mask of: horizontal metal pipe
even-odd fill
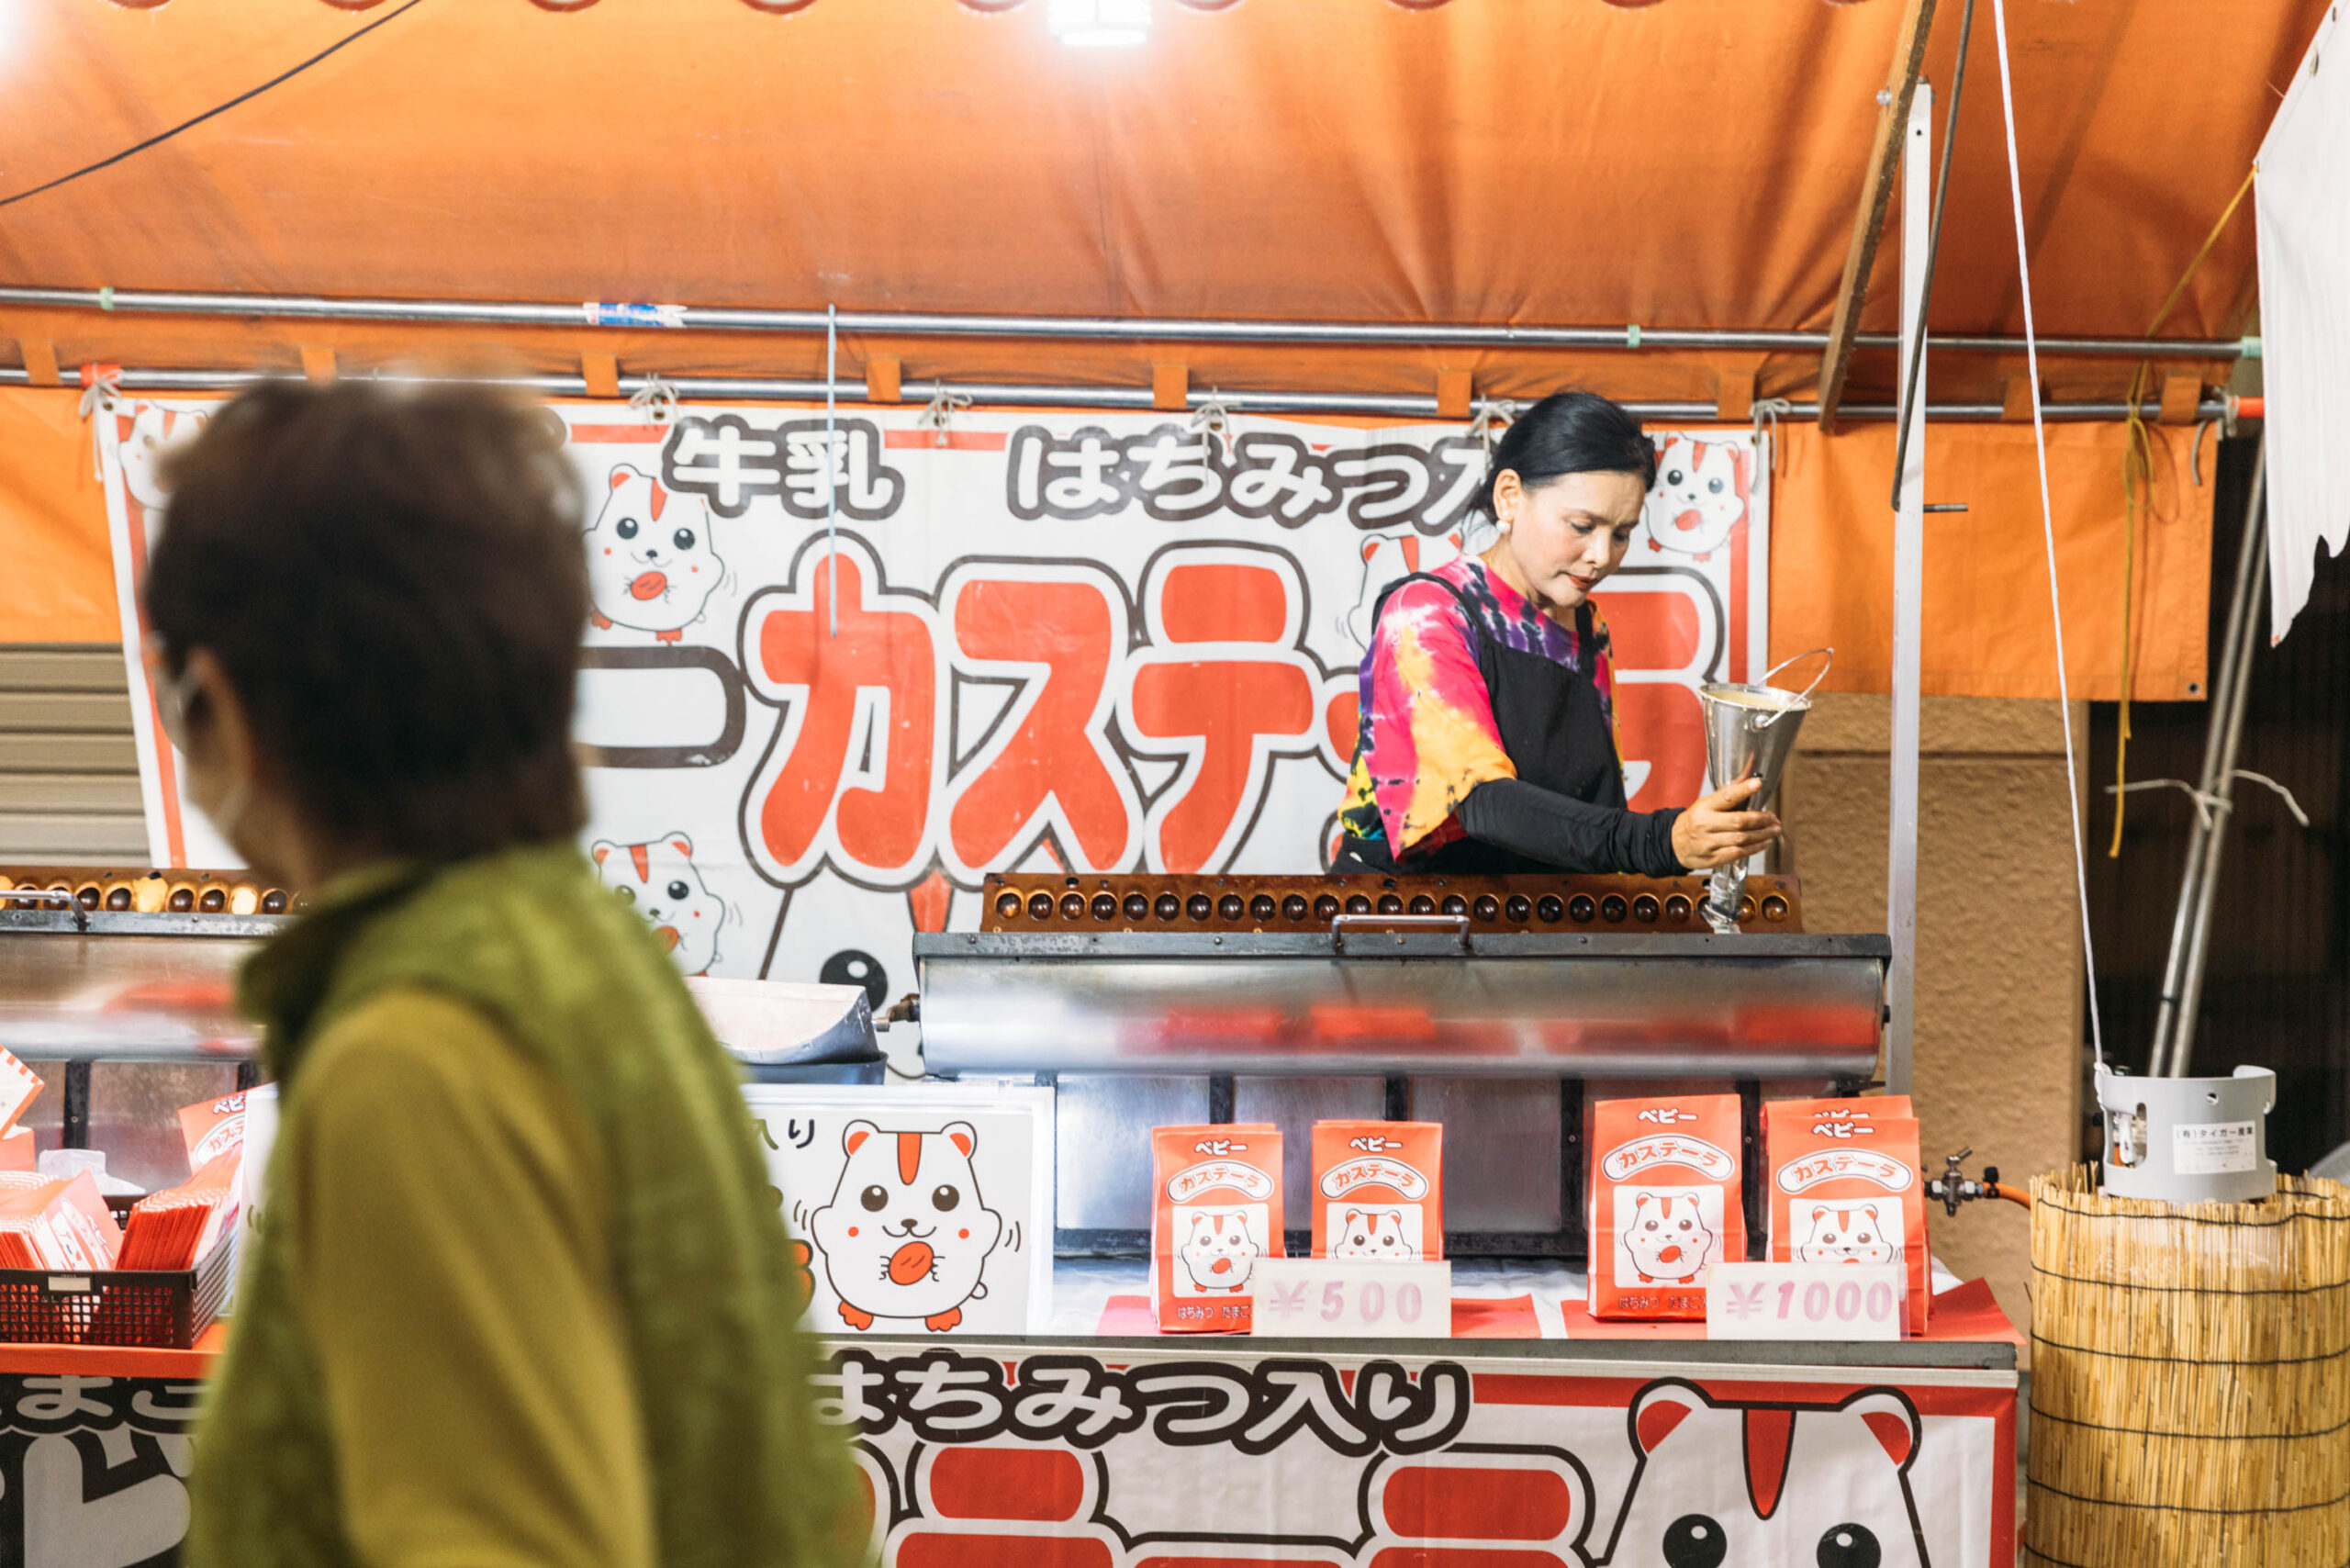
[[[924,402],[943,391],[981,405],[1148,410],[1156,406],[1147,387],[931,382],[902,383],[900,407]],[[1217,392],[1190,391],[1188,406],[1196,409],[1218,404],[1237,411],[1259,413],[1326,412],[1434,420],[1441,416],[1433,396],[1277,390]],[[632,395],[657,382],[687,398],[816,401],[824,398],[827,384],[821,379],[623,375],[617,380],[621,392]],[[121,367],[118,384],[127,391],[205,391],[235,388],[291,373],[251,370]],[[583,375],[562,374],[465,376],[377,372],[363,378],[398,381],[458,380],[561,397],[589,396]],[[1622,406],[1640,419],[1714,423],[1718,409],[1712,403],[1684,401],[1625,401]],[[2043,404],[2042,416],[2051,422],[2121,420],[2128,404],[2117,401]],[[2006,412],[1999,403],[1931,404],[1926,413],[1936,421],[1998,422]],[[1898,412],[1895,404],[1844,404],[1839,418],[1854,420],[1893,420]],[[834,388],[838,401],[865,404],[866,383],[844,378]],[[1817,402],[1794,402],[1782,414],[1790,422],[1817,418]],[[0,365],[0,386],[31,386],[28,370]],[[2198,419],[2220,419],[2228,412],[2223,401],[2210,398],[2198,407]],[[2159,417],[2159,402],[2141,404],[2142,418]],[[68,385],[77,382],[78,371],[63,372]]]
[[[1491,347],[1815,353],[1828,346],[1824,330],[1694,330],[1643,327],[1322,321],[843,311],[835,319],[839,331],[918,337],[975,337],[1382,346]],[[299,319],[569,326],[670,326],[699,330],[814,333],[827,330],[823,310],[340,297],[290,295],[0,286],[0,304],[136,312]],[[2038,342],[2042,355],[2234,359],[2244,352],[2243,341],[2051,337]],[[2024,352],[2021,338],[1957,335],[1930,339],[1931,349],[1958,353],[2012,353]],[[1894,333],[1860,333],[1862,348],[1894,348]],[[632,313],[655,311],[661,319],[630,319]]]

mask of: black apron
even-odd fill
[[[1437,583],[1454,595],[1477,641],[1478,663],[1503,745],[1521,780],[1586,802],[1622,810],[1628,805],[1614,731],[1588,666],[1595,662],[1594,617],[1587,600],[1576,610],[1574,628],[1583,670],[1572,669],[1542,655],[1507,646],[1486,627],[1477,608],[1457,585],[1434,574],[1414,573],[1384,588],[1374,606],[1373,636],[1389,597],[1413,580]],[[1558,871],[1560,868],[1482,841],[1462,836],[1401,865],[1385,839],[1365,840],[1348,833],[1343,839],[1330,868],[1335,872],[1503,874]]]

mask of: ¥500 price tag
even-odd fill
[[[1898,1340],[1906,1331],[1907,1276],[1904,1265],[1776,1262],[1722,1262],[1709,1268],[1707,1289],[1708,1339]]]
[[[1253,1272],[1252,1334],[1281,1337],[1449,1338],[1451,1332],[1449,1261],[1376,1262],[1319,1259],[1263,1259],[1257,1260]]]

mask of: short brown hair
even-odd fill
[[[580,645],[589,610],[578,486],[546,414],[482,387],[268,382],[228,403],[165,470],[173,491],[143,590],[148,621],[174,672],[197,645],[212,651],[250,714],[258,743],[312,828],[366,853],[451,857],[576,834],[587,813],[570,733]]]

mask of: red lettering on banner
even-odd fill
[[[1172,566],[1164,575],[1160,604],[1160,624],[1167,641],[1190,644],[1230,642],[1276,644],[1283,641],[1290,616],[1290,598],[1283,575],[1272,569],[1217,564]]]
[[[861,1464],[854,1468],[856,1488],[856,1500],[852,1506],[852,1528],[844,1533],[861,1540],[870,1539],[878,1510],[878,1502],[874,1480]]]
[[[1359,678],[1351,675],[1344,677],[1344,686],[1326,691],[1324,699],[1324,722],[1327,756],[1343,776],[1349,772],[1360,738],[1360,697]]]
[[[1451,1548],[1401,1546],[1382,1549],[1371,1558],[1371,1568],[1568,1568],[1563,1560],[1550,1552],[1499,1550],[1489,1548]]]
[[[1647,763],[1647,771],[1630,793],[1629,809],[1642,811],[1690,804],[1701,794],[1707,764],[1700,702],[1694,689],[1679,681],[1619,681],[1616,687],[1615,704],[1621,755],[1628,764]]]
[[[1421,1466],[1404,1466],[1388,1479],[1381,1501],[1388,1529],[1402,1537],[1446,1540],[1547,1541],[1564,1534],[1572,1523],[1576,1499],[1561,1474],[1542,1470],[1482,1469]]]
[[[950,1518],[1058,1521],[1076,1518],[1083,1504],[1086,1480],[1083,1464],[1073,1450],[1064,1448],[1016,1448],[972,1446],[938,1448],[928,1471],[929,1494],[938,1514]]]
[[[996,739],[965,768],[948,812],[948,833],[953,859],[975,873],[1019,845],[1039,821],[1053,821],[1083,868],[1112,868],[1130,861],[1140,806],[1107,738],[1112,666],[1127,644],[1124,607],[1106,578],[1080,568],[1011,577],[1012,567],[993,567],[946,588],[941,601],[950,615],[959,666],[973,674],[1002,673],[1024,680]]]
[[[1685,670],[1692,666],[1701,652],[1704,636],[1696,602],[1686,592],[1670,591],[1622,591],[1595,599],[1595,605],[1607,625],[1613,665],[1618,670]]]
[[[1218,859],[1247,803],[1262,791],[1257,743],[1263,738],[1293,739],[1314,723],[1312,683],[1299,671],[1283,666],[1217,661],[1151,664],[1136,670],[1131,703],[1139,733],[1156,739],[1197,737],[1201,743],[1190,787],[1156,824],[1158,860],[1167,871],[1184,873],[1201,870]]]
[[[1266,788],[1272,755],[1318,748],[1320,671],[1293,646],[1303,622],[1304,596],[1293,562],[1278,552],[1238,546],[1199,546],[1160,555],[1142,595],[1152,645],[1134,660],[1120,721],[1142,751],[1153,741],[1170,743],[1186,759],[1177,780],[1153,807],[1147,825],[1149,859],[1153,868],[1182,874],[1225,864],[1237,850]]]
[[[955,1534],[922,1529],[907,1533],[898,1540],[894,1561],[897,1568],[1111,1568],[1113,1557],[1107,1542],[1091,1537],[1041,1533],[995,1534]]]
[[[915,860],[925,844],[937,729],[937,654],[928,620],[917,610],[890,608],[891,596],[868,590],[868,579],[879,577],[864,551],[845,543],[836,555],[806,556],[806,603],[790,604],[775,589],[754,599],[744,621],[745,667],[762,699],[793,708],[779,744],[789,749],[774,761],[750,811],[756,846],[777,868],[794,872],[822,846],[828,821],[834,847],[854,866],[897,870]],[[839,601],[837,635],[832,633],[835,573]]]

